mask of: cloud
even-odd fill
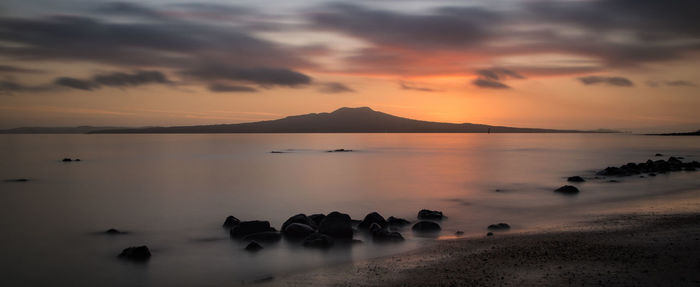
[[[124,87],[137,86],[149,84],[173,84],[161,71],[136,71],[132,73],[117,72],[104,74],[99,74],[95,75],[89,79],[80,79],[68,77],[60,77],[54,80],[54,84],[80,90],[92,90],[101,88],[102,86],[115,87]]]
[[[223,84],[219,83],[215,83],[208,86],[208,89],[213,92],[257,92],[257,90],[253,88],[245,86],[233,85]]]
[[[625,87],[631,87],[635,84],[630,80],[626,78],[622,77],[615,77],[593,76],[588,76],[586,77],[579,77],[578,80],[585,85],[594,85],[603,84],[612,86]]]
[[[673,81],[668,81],[664,83],[668,86],[681,87],[695,87],[697,86],[695,83],[683,80],[677,80]]]
[[[241,68],[233,66],[212,64],[208,65],[204,65],[183,71],[182,74],[204,80],[227,80],[244,82],[257,84],[263,87],[268,88],[275,86],[282,86],[293,87],[311,84],[311,78],[304,74],[292,70],[281,68]]]
[[[7,65],[0,65],[0,73],[42,73],[45,71],[35,69],[31,69],[13,66]]]
[[[68,77],[59,77],[54,80],[54,85],[62,86],[75,89],[84,90],[88,91],[99,88],[99,85],[90,80],[85,80]]]
[[[51,87],[46,85],[27,85],[19,83],[11,79],[0,79],[0,95],[6,95],[4,96],[14,95],[15,93],[30,92],[41,92],[46,91],[51,89]]]
[[[478,78],[474,80],[471,83],[478,87],[482,88],[501,89],[510,89],[510,87],[500,82],[482,78]]]
[[[438,90],[430,88],[415,86],[411,84],[401,81],[400,83],[399,81],[400,88],[404,90],[411,90],[425,92],[434,92],[438,91]]]
[[[349,87],[344,84],[337,82],[326,82],[328,83],[324,83],[318,84],[319,86],[318,90],[322,93],[332,94],[336,93],[340,93],[355,92],[355,90]]]

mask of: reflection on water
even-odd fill
[[[565,221],[582,214],[596,214],[623,207],[634,198],[699,187],[698,173],[682,172],[649,178],[623,177],[618,184],[595,179],[577,185],[582,191],[574,197],[552,193],[571,175],[591,176],[596,169],[654,158],[655,153],[683,156],[688,160],[700,159],[699,137],[661,137],[614,134],[235,134],[231,135],[0,135],[0,173],[4,179],[29,178],[28,182],[0,182],[0,244],[3,248],[1,285],[82,285],[219,286],[247,282],[281,273],[299,272],[318,266],[406,251],[435,239],[415,237],[408,226],[402,233],[408,241],[392,245],[374,245],[369,238],[358,237],[365,243],[326,251],[305,249],[284,241],[253,254],[242,251],[246,243],[231,241],[221,225],[226,216],[233,215],[243,220],[268,220],[277,228],[290,216],[299,213],[327,213],[336,209],[361,220],[369,211],[414,220],[420,208],[442,210],[449,218],[442,222],[442,237],[452,237],[458,229],[468,235],[484,235],[489,224],[507,221],[514,231]],[[147,244],[154,256],[147,264],[135,264],[114,259],[124,247]],[[130,232],[126,235],[106,236],[92,234],[112,228]],[[64,157],[81,158],[82,162],[61,163]],[[354,152],[326,152],[340,147]]]

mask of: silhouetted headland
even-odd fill
[[[316,113],[286,117],[281,119],[237,124],[161,127],[134,128],[124,129],[110,129],[98,131],[92,131],[88,133],[385,133],[485,133],[489,132],[496,133],[570,133],[593,132],[609,132],[607,131],[588,131],[509,127],[467,123],[446,123],[416,120],[395,116],[381,112],[375,111],[368,107],[350,108],[344,107],[329,113]]]
[[[669,136],[700,136],[700,130],[692,132],[673,133],[652,134],[648,134],[648,135],[652,135]]]

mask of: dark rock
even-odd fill
[[[325,215],[323,214],[313,214],[308,216],[315,224],[315,226],[320,226],[321,221],[325,218]]]
[[[240,220],[233,216],[228,216],[222,226],[222,227],[230,229],[240,224]]]
[[[328,248],[332,246],[333,244],[333,238],[324,234],[318,233],[313,233],[305,238],[303,242],[303,246],[305,247],[316,248]]]
[[[29,180],[30,179],[23,178],[20,178],[16,179],[11,179],[3,180],[6,182],[28,182]]]
[[[608,176],[620,176],[624,175],[624,174],[623,170],[617,167],[608,167],[603,170],[596,173],[597,175]]]
[[[77,162],[78,162],[82,161],[78,158],[76,159],[73,160]]]
[[[389,226],[394,227],[402,227],[406,226],[410,224],[410,222],[402,218],[398,218],[391,216],[387,219]]]
[[[648,176],[653,177],[657,176],[656,175],[655,173],[649,173]]]
[[[606,182],[613,183],[618,183],[621,181],[615,180],[609,180]]]
[[[655,156],[660,157],[664,155],[660,153],[656,153]]]
[[[504,223],[499,223],[497,224],[492,224],[488,226],[488,230],[500,231],[505,230],[509,230],[510,228],[510,226],[508,224]]]
[[[280,241],[282,237],[280,233],[275,231],[268,231],[266,232],[260,232],[251,234],[244,237],[243,236],[243,240],[247,241],[268,242],[268,243]]]
[[[573,177],[568,177],[567,180],[569,182],[585,182],[585,179],[581,178],[583,177],[577,176],[571,176]]]
[[[337,149],[333,150],[329,150],[328,152],[351,152],[354,150],[344,149]]]
[[[151,254],[147,246],[143,245],[145,246],[129,247],[127,248],[122,251],[118,256],[119,258],[136,261],[144,261],[148,260],[151,256]]]
[[[110,235],[118,235],[125,234],[128,232],[123,232],[113,228],[111,229],[109,229],[103,233]]]
[[[270,225],[268,221],[245,221],[241,222],[230,230],[230,236],[233,238],[242,238],[248,235],[256,233],[265,232],[271,232],[275,231]]]
[[[382,228],[379,224],[375,223],[372,223],[368,229],[371,232],[375,232],[381,230]]]
[[[488,236],[492,236],[495,235],[491,232],[489,232],[485,235]]]
[[[677,158],[672,156],[671,158],[670,156],[667,162],[672,165],[682,164],[682,161]]]
[[[272,151],[269,153],[274,153],[272,154],[277,153],[285,153],[281,151]]]
[[[695,171],[698,170],[694,167],[686,167],[682,170],[687,171]]]
[[[282,231],[285,237],[292,239],[302,239],[315,232],[314,228],[308,225],[300,223],[291,223],[284,229]]]
[[[321,222],[319,226],[319,232],[327,235],[332,237],[341,238],[352,238],[353,234],[353,231],[351,223],[351,219],[349,215],[334,211],[327,215]]]
[[[284,231],[290,224],[297,223],[304,224],[313,228],[313,229],[317,229],[317,225],[312,219],[308,217],[304,214],[298,214],[291,217],[282,224],[281,230]]]
[[[380,214],[376,212],[372,212],[372,213],[366,215],[363,221],[361,221],[358,225],[358,229],[369,229],[372,224],[374,223],[378,224],[381,228],[387,227],[388,226],[388,222]]]
[[[440,220],[444,218],[443,213],[440,211],[436,211],[424,209],[419,211],[417,218],[420,219],[436,220]]]
[[[258,243],[254,241],[251,241],[245,248],[245,250],[253,252],[256,252],[264,248],[263,247]]]
[[[398,232],[393,232],[389,231],[386,229],[380,229],[372,232],[372,237],[373,241],[378,242],[399,242],[404,241],[404,239],[402,235]],[[373,226],[379,226],[375,223],[373,223]]]
[[[566,194],[576,194],[579,192],[578,188],[575,187],[570,185],[565,185],[553,191],[556,192]]]
[[[73,160],[69,158],[65,158],[61,161],[64,162],[72,162]]]
[[[462,231],[457,231],[456,230],[455,235],[460,236],[464,234],[464,232]]]
[[[440,225],[434,222],[430,221],[420,221],[413,225],[412,230],[415,232],[437,232],[441,230],[441,229]]]

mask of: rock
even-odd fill
[[[3,180],[6,182],[28,182],[29,180],[30,179],[22,178],[19,178],[15,179],[11,179]]]
[[[329,150],[328,152],[351,152],[354,150],[344,149],[337,149],[333,150]]]
[[[582,177],[578,176],[571,176],[573,177],[568,177],[567,180],[569,182],[585,182],[585,181]]]
[[[259,250],[263,249],[263,246],[262,246],[258,243],[254,241],[253,241],[249,243],[245,248],[246,251],[255,252],[259,251]]]
[[[488,230],[500,231],[503,230],[509,230],[510,228],[510,226],[508,224],[504,223],[499,223],[497,224],[492,224],[488,226]]]
[[[328,248],[332,246],[333,244],[333,240],[331,237],[324,234],[318,233],[314,233],[312,234],[311,234],[305,238],[302,245],[305,247],[316,248]]]
[[[648,176],[653,177],[657,176],[656,175],[655,173],[649,173]]]
[[[111,228],[104,232],[106,234],[111,235],[115,235],[126,234],[126,232],[123,232],[113,228]]]
[[[78,158],[74,159],[74,161],[78,162],[82,161]]]
[[[275,231],[268,231],[266,232],[260,232],[251,234],[244,237],[243,236],[243,240],[248,241],[266,242],[270,243],[279,241],[282,237],[280,233]]]
[[[308,217],[304,214],[298,214],[291,217],[282,224],[281,230],[284,231],[290,224],[297,223],[303,224],[309,226],[314,229],[317,229],[317,225],[312,219]]]
[[[420,221],[413,225],[412,230],[415,232],[426,232],[424,233],[437,232],[441,230],[441,229],[440,225],[434,222],[430,221]]]
[[[495,235],[491,232],[489,232],[485,235],[488,236],[492,236]]]
[[[367,229],[371,232],[375,232],[380,230],[383,228],[378,224],[376,223],[372,223],[370,227]]]
[[[672,165],[682,164],[682,161],[675,157],[671,156],[671,158],[670,156],[667,162]]]
[[[457,231],[456,230],[455,235],[460,236],[464,234],[464,232],[462,231]]]
[[[240,220],[233,216],[228,216],[222,226],[223,228],[227,228],[230,229],[240,224]]]
[[[282,231],[285,237],[292,239],[302,239],[315,232],[314,228],[308,225],[300,223],[294,223],[290,224]]]
[[[579,192],[578,188],[575,187],[570,185],[565,185],[553,191],[556,192],[566,194],[576,194]]]
[[[398,218],[391,216],[387,219],[388,224],[392,227],[403,227],[410,224],[410,222],[402,218]]]
[[[62,158],[62,162],[72,162],[72,159],[68,158],[64,158],[63,160]]]
[[[151,256],[151,254],[147,246],[143,245],[145,246],[129,247],[127,248],[122,251],[118,256],[119,258],[136,261],[144,261],[148,260]]]
[[[382,228],[386,227],[388,226],[388,222],[380,214],[376,212],[372,212],[372,213],[366,215],[364,219],[358,225],[358,229],[370,229],[371,225],[376,223],[377,224]]]
[[[420,219],[436,220],[440,220],[444,218],[443,213],[440,211],[436,211],[424,209],[419,211],[417,218]]]
[[[655,156],[660,157],[664,155],[660,153],[656,153]]]
[[[256,233],[265,232],[271,232],[275,231],[270,225],[268,221],[245,221],[241,222],[230,230],[230,236],[233,238],[242,238],[248,235]]]
[[[624,174],[623,170],[617,167],[608,167],[603,170],[596,173],[597,175],[608,176],[620,176],[624,175]]]
[[[353,234],[353,230],[351,224],[351,219],[349,215],[334,211],[327,215],[321,222],[319,226],[319,232],[326,235],[333,237],[340,238],[352,238]]]
[[[380,229],[372,232],[372,237],[373,241],[378,242],[400,242],[404,241],[404,239],[402,235],[398,232],[393,232],[389,231],[386,229]],[[379,226],[375,223],[373,223],[373,226]]]
[[[323,214],[313,214],[308,216],[315,224],[316,226],[320,226],[321,221],[325,218],[325,215]]]

